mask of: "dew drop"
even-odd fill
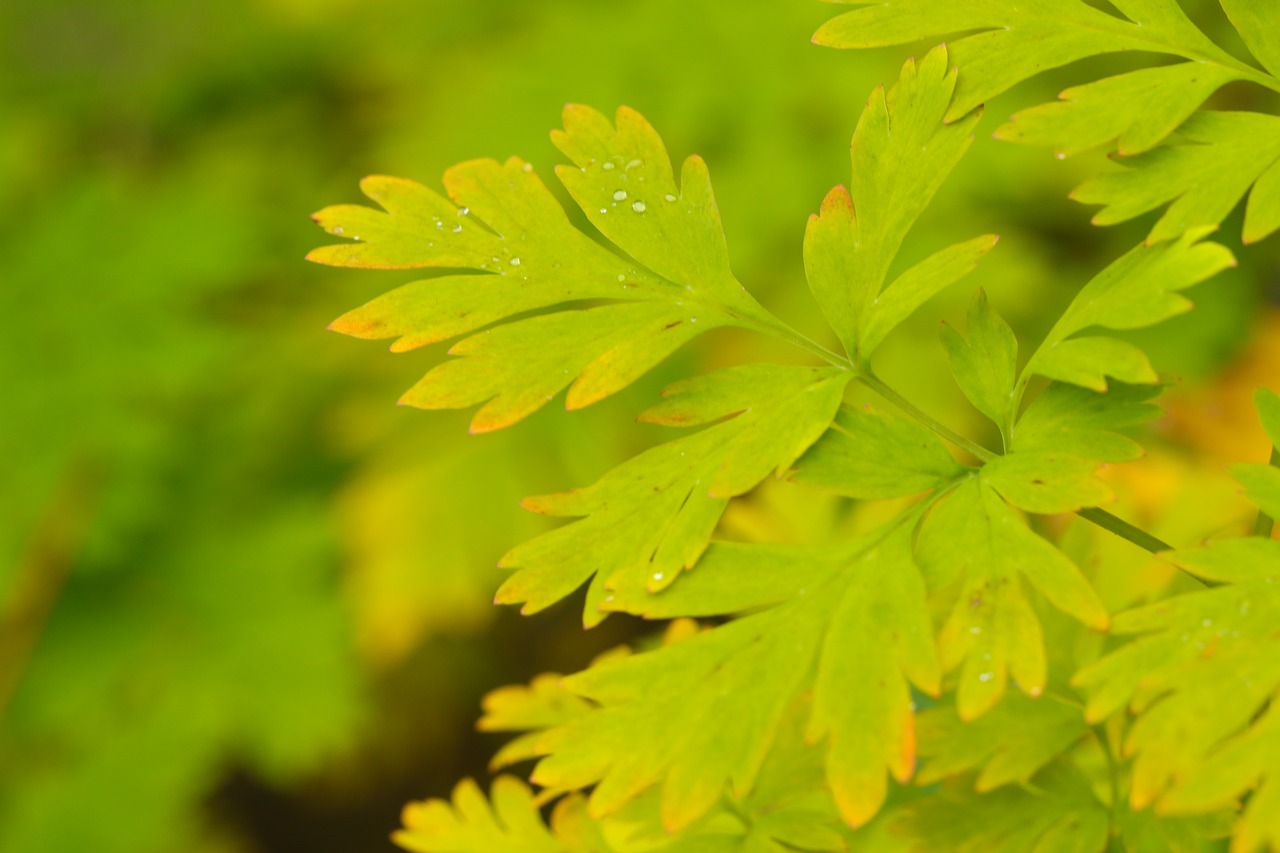
[[[664,196],[664,200],[668,202],[675,202],[678,198],[673,194],[669,193]]]
[[[636,166],[642,165],[642,161],[638,159],[633,159],[626,164],[625,170],[629,171]]]
[[[470,212],[469,207],[463,206],[458,211],[459,215],[463,216],[467,216]]]
[[[530,172],[534,169],[532,163],[526,162],[522,165],[522,171],[526,172]]]
[[[509,262],[511,266],[516,266],[520,265],[521,261],[519,257],[513,257]]]
[[[500,262],[500,258],[496,256],[495,256],[491,258],[491,261],[495,263],[499,263]]]
[[[601,214],[605,214],[608,212],[607,208],[601,208],[600,211]]]
[[[614,168],[614,164],[610,161],[607,161],[602,164],[602,169],[607,170],[611,170]]]
[[[635,212],[639,213],[643,213],[646,209],[646,204],[642,201],[637,201],[633,203],[632,208]]]
[[[463,229],[461,224],[457,224],[459,225],[454,226],[452,230],[453,233],[460,233]]]
[[[342,226],[336,226],[332,229],[332,233],[336,235],[342,235],[344,230]]]
[[[626,190],[618,190],[613,193],[613,199],[616,201],[621,201],[626,199],[627,195]]]
[[[617,277],[617,281],[621,282],[625,281],[626,276],[623,274],[619,274]]]
[[[353,235],[352,239],[356,241],[360,241],[361,239],[359,235]]]
[[[695,317],[691,317],[690,320],[691,323],[695,323],[697,322],[697,318]]]
[[[981,634],[981,627],[974,625],[969,628],[969,633],[974,635]]]
[[[660,581],[664,578],[664,574],[662,572],[658,572],[653,574],[653,580]]]
[[[983,672],[978,675],[978,681],[985,683],[991,681],[994,677],[994,672]]]

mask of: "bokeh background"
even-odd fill
[[[503,434],[468,437],[465,413],[424,413],[392,404],[441,355],[440,347],[403,355],[324,331],[330,319],[415,275],[334,270],[303,263],[305,251],[326,241],[307,216],[326,204],[358,200],[358,178],[384,172],[435,183],[445,167],[467,158],[525,156],[548,178],[558,157],[547,137],[565,102],[637,107],[657,126],[677,159],[698,151],[710,162],[737,274],[764,303],[815,337],[826,335],[805,290],[799,249],[806,219],[830,186],[848,180],[848,140],[871,87],[894,78],[907,51],[847,54],[811,46],[809,34],[836,9],[805,0],[49,0],[0,6],[0,660],[0,850],[10,853],[267,853],[392,850],[387,837],[405,800],[445,794],[460,776],[481,775],[498,739],[472,729],[484,691],[546,671],[571,671],[647,626],[619,617],[584,635],[575,600],[531,618],[491,607],[499,555],[546,523],[518,509],[520,497],[586,483],[663,435],[631,421],[667,381],[710,366],[781,356],[766,341],[713,334],[624,393],[578,414],[549,409]],[[991,103],[976,145],[912,238],[904,264],[952,241],[994,230],[1004,241],[977,274],[930,304],[885,346],[880,371],[939,418],[990,439],[946,374],[936,324],[961,317],[973,285],[982,284],[1025,342],[1034,342],[1079,285],[1142,236],[1142,227],[1095,230],[1065,192],[1103,160],[1090,154],[1065,162],[989,139],[997,120],[1081,78],[1069,68]],[[1280,386],[1277,239],[1240,252],[1241,267],[1194,290],[1198,310],[1139,338],[1174,385],[1152,456],[1119,474],[1129,514],[1183,540],[1239,522],[1222,462],[1265,453],[1247,401],[1254,385]],[[740,503],[725,521],[733,535],[778,539],[812,538],[832,508],[777,485]],[[1276,108],[1244,88],[1218,95],[1220,106]],[[1194,3],[1207,28],[1232,43],[1212,3]],[[1238,247],[1239,216],[1225,224],[1223,241]]]

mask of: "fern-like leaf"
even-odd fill
[[[462,408],[484,403],[471,424],[476,433],[505,427],[532,413],[568,386],[567,407],[584,407],[625,387],[694,336],[723,325],[757,328],[778,324],[733,278],[705,163],[695,156],[686,160],[678,186],[660,137],[638,113],[622,107],[614,124],[588,107],[569,105],[555,141],[578,165],[558,167],[557,173],[595,226],[615,243],[612,252],[572,226],[562,208],[526,162],[481,160],[457,165],[444,175],[448,199],[417,183],[398,178],[370,177],[361,187],[383,210],[350,205],[327,207],[313,217],[327,231],[356,241],[313,250],[308,259],[332,265],[386,269],[446,268],[468,270],[408,284],[339,318],[331,328],[362,338],[397,338],[393,350],[402,351],[459,335],[472,334],[451,348],[455,358],[431,370],[401,401],[425,408]],[[558,306],[564,311],[522,319],[516,315]],[[614,303],[574,309],[572,303],[601,300]]]
[[[847,48],[879,47],[963,32],[948,44],[951,58],[962,70],[946,120],[958,121],[992,97],[1041,72],[1090,57],[1121,52],[1155,53],[1178,58],[1180,62],[1129,72],[1065,90],[1058,101],[1018,112],[994,134],[1008,141],[1053,146],[1061,157],[1109,143],[1124,157],[1121,172],[1089,181],[1072,194],[1078,201],[1108,205],[1094,220],[1098,224],[1118,222],[1172,202],[1149,236],[1150,243],[1176,238],[1187,231],[1219,224],[1252,186],[1244,233],[1245,242],[1258,241],[1280,229],[1280,170],[1275,117],[1243,113],[1197,113],[1201,106],[1218,88],[1243,80],[1280,92],[1280,6],[1248,0],[1221,0],[1223,8],[1267,73],[1240,61],[1203,35],[1175,0],[1113,0],[1117,16],[1082,0],[1036,0],[1017,4],[991,0],[949,4],[925,0],[853,1],[857,8],[826,23],[814,37],[818,43]]]

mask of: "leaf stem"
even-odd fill
[[[859,378],[866,386],[893,404],[904,413],[949,442],[961,448],[982,462],[987,462],[996,458],[998,454],[968,439],[935,420],[873,374],[868,372]]]
[[[1151,553],[1173,550],[1173,546],[1114,515],[1097,507],[1079,509],[1076,514]]]
[[[860,369],[849,359],[827,349],[781,321],[756,325],[759,330],[779,334],[788,341],[835,366],[854,373],[858,380],[906,415],[948,442],[964,450],[982,463],[990,462],[1002,455],[967,438],[934,419],[876,376],[869,368]],[[1096,507],[1079,509],[1076,515],[1153,554],[1173,550],[1173,546],[1103,509]],[[1280,450],[1272,455],[1273,464],[1280,466]],[[1267,518],[1268,531],[1272,522]],[[1263,523],[1260,516],[1259,528]]]

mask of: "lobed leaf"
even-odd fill
[[[1040,105],[1014,114],[1008,123],[995,130],[996,137],[1007,141],[1055,147],[1059,157],[1066,157],[1095,147],[1114,142],[1118,153],[1127,157],[1155,148],[1187,120],[1219,88],[1243,76],[1231,68],[1199,62],[1184,62],[1126,73],[1062,91],[1059,102]]]
[[[1146,402],[1160,390],[1154,386],[1129,386],[1112,382],[1106,393],[1098,393],[1077,385],[1054,382],[1034,399],[1018,419],[1010,448],[1016,452],[1044,451],[1065,453],[1083,458],[1109,462],[1129,461],[1142,455],[1142,448],[1118,430],[1139,425],[1159,416],[1162,412],[1159,406]]]
[[[526,499],[525,508],[551,515],[582,518],[513,548],[499,563],[506,568],[520,569],[499,588],[497,603],[523,603],[525,614],[546,608],[591,578],[584,618],[589,626],[603,619],[611,585],[630,586],[643,583],[651,592],[667,587],[697,562],[730,498],[745,493],[774,471],[783,472],[829,427],[851,375],[836,369],[791,368],[793,379],[757,387],[753,383],[759,371],[728,369],[677,387],[670,397],[691,413],[721,412],[725,400],[733,400],[732,409],[749,402],[736,416],[693,435],[651,449],[620,465],[591,486],[564,493]]]
[[[555,674],[544,674],[537,677],[527,686],[509,686],[490,691],[484,698],[482,704],[484,714],[476,725],[480,731],[515,731],[538,730],[564,723],[590,712],[590,705],[563,687],[562,676]],[[491,769],[507,766],[536,756],[536,735],[528,735],[515,739],[504,745],[490,762]]]
[[[942,342],[950,360],[951,368],[962,391],[973,405],[996,424],[1007,441],[1013,418],[1017,372],[1017,341],[1012,330],[991,306],[982,288],[976,291],[968,311],[966,321],[967,337],[944,324]]]
[[[917,553],[931,590],[954,590],[954,603],[938,636],[943,671],[960,670],[956,706],[962,719],[971,720],[990,710],[1003,695],[1010,675],[1028,695],[1039,696],[1048,680],[1041,624],[1022,586],[1023,578],[1045,595],[1054,606],[1092,628],[1104,631],[1110,620],[1095,591],[1065,555],[1031,531],[988,483],[975,477],[962,483],[931,510],[921,529]]]
[[[981,479],[1009,503],[1027,512],[1046,514],[1072,512],[1113,500],[1114,496],[1109,488],[1094,476],[1097,465],[1090,459],[1049,451],[1018,451],[998,457],[984,465],[980,473]]]
[[[1112,626],[1115,633],[1141,636],[1078,673],[1074,681],[1090,695],[1086,711],[1090,720],[1102,720],[1126,704],[1138,715],[1124,743],[1126,753],[1135,756],[1130,801],[1138,809],[1199,776],[1203,766],[1228,750],[1224,745],[1236,737],[1249,738],[1258,714],[1280,692],[1280,641],[1274,629],[1280,617],[1280,595],[1274,582],[1280,575],[1280,542],[1261,539],[1240,539],[1170,553],[1169,559],[1191,572],[1229,585],[1189,593],[1117,615]],[[1183,795],[1182,806],[1208,812],[1225,804],[1220,792],[1214,799]],[[1237,763],[1244,758],[1238,752],[1236,767],[1217,765],[1216,772],[1239,780],[1254,781]],[[1232,796],[1245,792],[1240,786],[1232,790]]]
[[[536,781],[557,789],[596,785],[590,799],[593,814],[609,814],[651,786],[660,785],[663,821],[674,832],[706,814],[729,784],[732,796],[741,798],[751,789],[789,708],[812,685],[815,698],[807,732],[810,740],[826,737],[826,777],[845,821],[858,826],[876,814],[886,796],[885,770],[901,780],[909,779],[915,763],[910,683],[929,693],[939,690],[939,676],[925,601],[925,590],[910,551],[915,512],[827,562],[828,571],[775,608],[722,625],[678,645],[597,665],[566,680],[568,688],[600,706],[592,713],[552,729],[540,741],[545,757],[534,772]],[[727,560],[704,565],[699,571],[718,571],[717,584],[726,597],[720,609],[701,603],[703,612],[734,612],[743,601],[733,590],[734,565]],[[655,597],[688,595],[678,586]],[[864,688],[851,694],[852,683]]]
[[[989,0],[942,4],[928,0],[855,0],[857,8],[833,19],[819,29],[813,41],[834,47],[864,48],[903,44],[955,33],[968,33],[947,42],[952,62],[963,70],[946,120],[955,121],[996,95],[1041,72],[1093,56],[1124,51],[1160,52],[1234,68],[1248,68],[1212,43],[1190,22],[1175,0],[1120,0],[1114,4],[1128,20],[1104,12],[1080,0],[1034,0],[1017,3]]]
[[[1219,244],[1199,242],[1207,231],[1193,229],[1174,241],[1151,246],[1138,246],[1112,264],[1082,288],[1023,369],[1021,381],[1023,385],[1031,375],[1041,375],[1100,391],[1107,390],[1107,375],[1129,383],[1155,382],[1157,378],[1142,352],[1130,344],[1106,336],[1071,337],[1094,326],[1120,330],[1147,327],[1191,308],[1191,303],[1178,292],[1192,286],[1236,263],[1230,252]]]
[[[511,776],[499,776],[491,788],[492,806],[472,780],[464,780],[455,787],[451,803],[437,799],[407,804],[401,818],[405,827],[392,835],[395,843],[415,853],[491,853],[498,850],[511,853],[587,853],[591,848],[567,845],[556,830],[549,829],[542,820],[536,800],[526,785]],[[573,797],[557,806],[556,816],[573,808]],[[553,814],[553,826],[561,822]]]
[[[1217,226],[1253,187],[1244,225],[1245,242],[1257,242],[1280,227],[1280,117],[1258,113],[1205,111],[1192,116],[1169,143],[1153,151],[1123,160],[1118,171],[1091,178],[1071,193],[1072,198],[1083,203],[1104,205],[1092,220],[1101,226],[1125,221],[1167,204],[1171,204],[1149,233],[1148,244],[1171,240],[1187,233]]]
[[[1280,77],[1280,6],[1256,0],[1219,0],[1220,4],[1254,56],[1275,76]]]
[[[929,785],[950,777],[978,771],[973,788],[981,794],[1009,784],[1024,784],[1090,731],[1079,705],[1052,695],[1034,699],[1015,693],[1006,695],[992,710],[976,720],[965,722],[951,706],[939,706],[925,711],[918,716],[919,748],[924,764],[916,780],[919,785]]]
[[[938,488],[954,480],[966,471],[933,433],[912,421],[867,407],[861,408],[846,405],[841,407],[831,428],[796,464],[792,478],[798,482],[827,488],[844,495],[862,499],[882,499],[906,496]]]
[[[980,795],[964,790],[945,790],[909,804],[897,828],[914,840],[913,852],[944,851],[951,853],[1102,853],[1107,847],[1110,830],[1109,810],[1094,794],[1089,778],[1067,762],[1058,762],[1037,775],[1033,785],[1025,787],[1006,786]]]
[[[734,279],[705,165],[696,156],[685,163],[678,187],[660,138],[638,113],[622,107],[614,124],[588,107],[569,105],[553,140],[578,165],[558,167],[557,174],[591,221],[615,246],[614,252],[573,227],[563,209],[525,161],[476,160],[453,167],[443,176],[447,198],[417,183],[397,178],[369,177],[360,184],[382,210],[343,204],[323,209],[313,218],[330,233],[356,241],[315,249],[307,258],[331,265],[388,269],[442,268],[467,271],[407,284],[339,318],[330,328],[361,338],[396,338],[393,350],[402,351],[468,333],[450,352],[463,357],[434,367],[400,402],[427,408],[462,408],[484,403],[471,425],[476,432],[501,428],[524,418],[568,386],[567,407],[586,406],[625,387],[696,335],[727,324],[754,329],[777,324]],[[614,303],[506,322],[522,314],[589,300]]]
[[[1043,71],[1104,54],[1135,51],[1177,57],[1183,62],[1137,70],[1065,90],[1057,101],[1018,112],[994,134],[1000,139],[1053,146],[1061,157],[1114,141],[1119,155],[1138,155],[1125,162],[1122,172],[1090,180],[1072,195],[1081,201],[1108,205],[1094,220],[1098,225],[1121,221],[1173,201],[1151,232],[1150,243],[1176,238],[1189,230],[1219,224],[1252,186],[1253,191],[1246,213],[1245,242],[1256,242],[1280,228],[1280,166],[1276,166],[1274,116],[1196,112],[1213,93],[1229,83],[1244,80],[1279,90],[1280,16],[1269,4],[1250,0],[1222,0],[1223,7],[1249,47],[1271,74],[1264,74],[1220,48],[1196,27],[1176,0],[1118,0],[1110,4],[1119,15],[1086,0],[1035,0],[1021,3],[987,0],[945,4],[922,0],[850,0],[857,8],[826,23],[815,36],[815,42],[838,47],[861,48],[907,43],[950,34],[962,34],[947,43],[951,60],[962,70],[945,120],[958,121],[990,98]]]
[[[896,85],[887,92],[877,87],[860,117],[851,145],[853,174],[849,190],[838,186],[825,197],[820,213],[810,217],[804,244],[805,267],[811,291],[850,356],[862,364],[890,331],[930,297],[972,270],[980,258],[994,246],[997,238],[990,234],[940,251],[885,286],[889,270],[905,236],[970,145],[977,115],[948,126],[942,120],[957,81],[955,69],[948,69],[946,48],[931,50],[918,65],[908,60]]]

